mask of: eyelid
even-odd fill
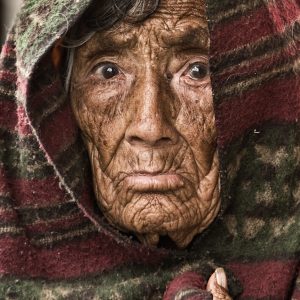
[[[188,68],[189,67],[197,63],[200,63],[202,65],[208,66],[208,57],[197,57],[197,58],[189,60],[190,61],[186,62],[182,69]]]
[[[208,56],[199,56],[188,60],[185,63],[176,74],[175,77],[176,77],[181,81],[188,85],[193,86],[202,86],[208,82],[209,74],[209,63]],[[207,75],[202,78],[197,80],[189,77],[188,72],[190,71],[192,66],[197,63],[204,66],[207,70]]]
[[[101,61],[103,62],[96,63],[91,69],[88,74],[89,74],[89,78],[90,78],[99,82],[105,82],[110,83],[124,79],[127,74],[128,76],[128,74],[124,72],[122,68],[116,63],[111,61]],[[118,72],[117,74],[109,78],[105,78],[101,70],[98,70],[102,67],[107,65],[111,65],[117,68]]]
[[[91,71],[89,72],[94,73],[95,71],[95,70],[106,65],[112,65],[117,67],[119,71],[123,73],[122,70],[118,64],[111,61],[102,61],[100,62],[99,62],[95,64],[91,67]]]
[[[180,77],[184,74],[185,74],[189,71],[193,64],[199,63],[200,64],[207,67],[208,72],[209,70],[209,64],[207,55],[206,57],[201,56],[203,57],[196,57],[192,59],[190,59],[182,66],[178,72],[176,72],[179,76]]]
[[[193,66],[200,65],[208,69],[208,65],[200,62],[194,62],[196,63],[189,64],[186,68],[184,72],[182,74],[188,73],[192,68]]]

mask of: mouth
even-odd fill
[[[126,177],[125,181],[128,188],[134,191],[139,192],[163,192],[176,190],[184,186],[184,182],[181,176],[177,174],[171,173],[160,174],[154,173],[134,173]]]

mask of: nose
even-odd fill
[[[176,144],[178,140],[178,133],[172,122],[168,107],[170,107],[172,99],[171,91],[167,92],[167,88],[163,88],[160,81],[145,77],[135,86],[133,94],[134,101],[132,102],[134,106],[132,111],[134,112],[131,116],[131,121],[125,133],[125,138],[132,146],[139,147],[165,147]]]

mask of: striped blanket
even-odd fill
[[[185,250],[159,249],[147,247],[110,227],[97,208],[91,186],[89,162],[70,108],[70,104],[60,76],[51,61],[51,50],[55,42],[63,36],[93,0],[25,0],[23,8],[3,47],[0,62],[0,299],[162,299],[167,286],[174,292],[165,293],[164,299],[207,299],[201,296],[179,297],[180,292],[194,288],[192,282],[205,282],[216,266],[224,266],[228,273],[230,294],[239,299],[300,299],[300,283],[297,279],[300,250],[300,82],[299,78],[300,64],[300,0],[206,0],[211,40],[210,61],[221,168],[222,209],[216,221]]]

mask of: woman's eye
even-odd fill
[[[208,66],[202,63],[196,62],[198,63],[193,63],[193,64],[189,66],[187,74],[191,79],[195,80],[204,79],[208,74]]]
[[[118,66],[112,63],[106,63],[100,65],[95,68],[95,74],[96,74],[102,77],[102,78],[107,80],[112,78],[120,74],[120,70],[119,70]]]

